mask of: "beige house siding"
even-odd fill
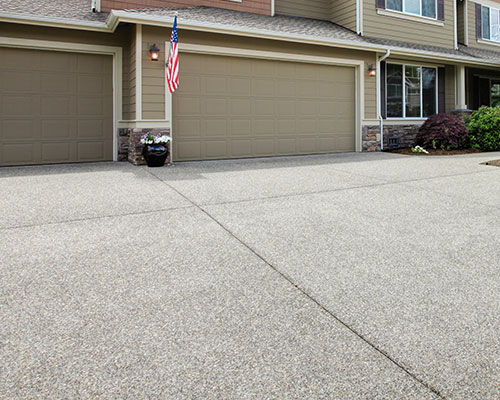
[[[356,31],[356,0],[276,0],[275,9],[276,14],[296,16],[330,21],[351,30]]]
[[[356,0],[331,0],[331,7],[330,20],[335,23],[353,31],[356,31]]]
[[[377,9],[375,5],[375,0],[363,0],[363,34],[368,37],[375,37],[385,39],[402,41],[412,43],[420,44],[424,43],[447,48],[454,48],[454,0],[449,0],[445,1],[445,18],[444,25],[440,26],[423,22],[408,20],[398,16],[381,15],[377,13]]]
[[[136,120],[136,38],[135,31],[136,27],[134,27],[133,33],[130,38],[130,42],[127,46],[129,50],[130,58],[128,61],[129,67],[129,97],[130,95],[129,103],[129,107],[130,105],[128,120]],[[127,120],[124,115],[124,120]]]
[[[123,103],[122,107],[123,111],[123,120],[131,120],[135,119],[135,42],[135,26],[130,26],[128,34],[127,42],[123,48]]]
[[[157,30],[143,25],[142,34],[142,61],[142,119],[146,120],[153,119],[163,120],[166,119],[165,112],[165,67],[166,57],[165,42],[170,40],[170,31],[166,29]],[[161,49],[159,60],[155,62],[150,59],[149,49],[154,44]],[[187,33],[183,31],[183,37]]]
[[[468,6],[467,5],[468,21],[468,46],[472,47],[485,49],[500,52],[500,43],[496,44],[492,43],[493,44],[485,43],[480,43],[476,37],[476,11],[475,9],[476,3],[470,0],[467,0]],[[498,3],[498,7],[500,10],[500,3]]]
[[[328,20],[330,16],[330,2],[336,0],[276,0],[275,5],[275,13],[278,14],[296,16],[324,20]]]
[[[455,0],[457,3],[457,39],[459,43],[464,44],[466,43],[465,32],[465,11],[466,9],[465,4],[465,0],[459,1],[461,0]]]
[[[365,62],[365,67],[363,72],[365,76],[364,83],[365,87],[364,94],[364,119],[371,119],[376,118],[376,79],[368,76],[367,69],[368,65],[376,63],[375,53],[329,47],[259,39],[191,31],[184,31],[182,35],[182,43],[226,47],[232,47],[236,49],[244,49],[297,54],[304,55],[361,60]],[[143,31],[144,45],[147,49],[144,49],[143,58],[143,112],[148,110],[143,118],[152,117],[163,118],[165,105],[164,94],[164,69],[159,65],[163,66],[165,54],[165,38],[168,42],[171,30],[165,28],[144,26]],[[155,43],[161,50],[162,58],[157,64],[151,61],[147,50],[148,43]],[[182,69],[182,51],[180,57],[180,64]]]

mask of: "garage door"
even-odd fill
[[[113,160],[113,77],[111,56],[5,48],[0,48],[0,165],[19,165]]]
[[[355,151],[355,70],[351,67],[312,64],[230,57],[188,54],[181,54],[180,87],[174,95],[173,112],[174,158],[179,161],[323,153]]]

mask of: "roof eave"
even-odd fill
[[[89,21],[45,16],[34,16],[17,13],[4,13],[0,13],[0,22],[4,22],[42,26],[70,29],[95,31],[102,32],[112,32],[109,28],[106,22]]]
[[[378,52],[385,52],[390,48],[393,55],[414,56],[436,60],[476,64],[480,63],[485,66],[499,67],[500,62],[453,55],[449,55],[421,50],[395,48],[394,46],[364,43],[348,40],[325,37],[315,37],[290,33],[283,34],[265,30],[243,28],[239,26],[209,23],[192,20],[182,20],[179,24],[180,28],[191,30],[232,35],[293,42],[351,49],[356,50]],[[115,31],[120,22],[155,26],[172,27],[174,17],[148,15],[121,10],[112,10],[105,22],[88,21],[53,17],[36,16],[14,13],[0,13],[0,22],[4,22],[64,28],[69,29],[86,30],[111,33]]]

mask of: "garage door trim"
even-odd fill
[[[179,43],[179,52],[206,55],[211,55],[228,56],[244,58],[274,60],[280,61],[297,62],[312,64],[320,64],[353,67],[355,71],[355,149],[358,153],[362,151],[361,119],[364,114],[364,75],[363,73],[365,64],[364,60],[314,56],[301,54],[285,53],[280,53],[256,50],[203,45],[184,43]],[[165,113],[173,123],[172,105],[172,95],[169,90],[165,90],[166,95],[165,104],[166,108]],[[175,136],[175,123],[172,124],[174,129],[171,128],[171,134]],[[167,50],[169,47],[169,42],[165,43]]]
[[[0,47],[22,48],[27,49],[57,51],[76,53],[96,54],[105,55],[111,55],[113,58],[113,147],[113,161],[118,161],[117,121],[122,119],[122,48],[113,46],[95,45],[79,43],[61,42],[5,37],[0,36]]]

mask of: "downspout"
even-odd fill
[[[382,112],[382,100],[380,97],[381,90],[382,86],[380,69],[380,65],[382,61],[389,57],[391,53],[392,52],[389,48],[384,56],[383,56],[377,61],[378,65],[378,72],[377,76],[378,82],[378,86],[379,90],[377,94],[378,98],[378,117],[380,121],[380,139],[381,141],[380,148],[381,152],[384,148],[384,130],[383,132],[384,126]]]

